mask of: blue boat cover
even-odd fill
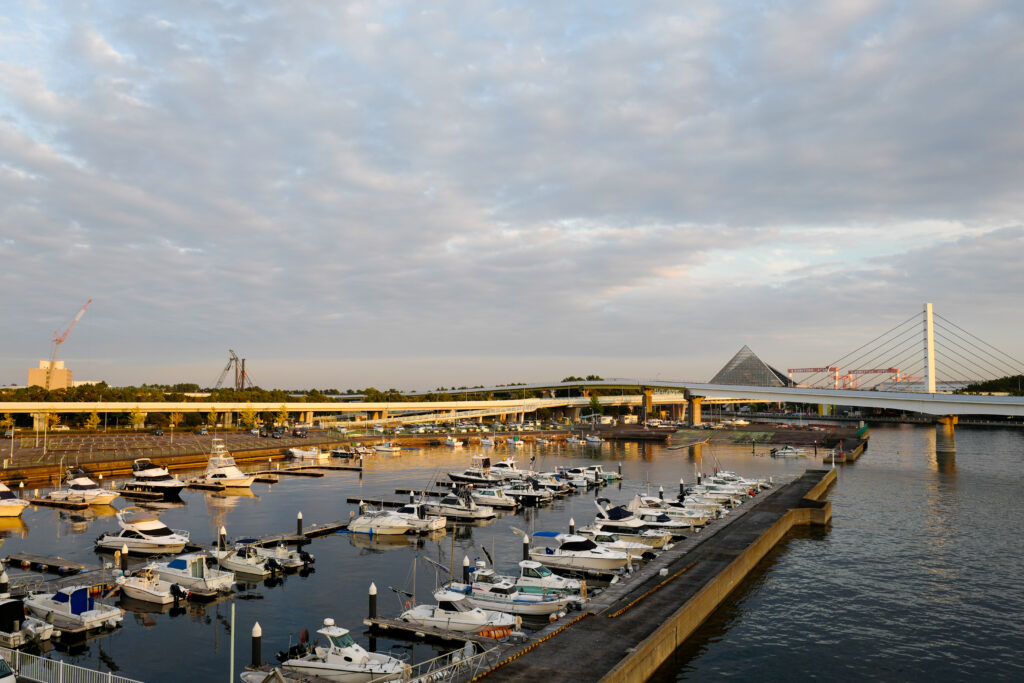
[[[168,564],[169,569],[177,569],[182,570],[187,569],[187,562],[183,559],[173,559]]]
[[[548,537],[553,538],[558,536],[562,532],[548,531],[540,531],[533,534],[536,537]]]

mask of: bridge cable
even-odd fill
[[[1023,362],[973,334],[940,315],[935,314],[936,317],[977,340],[986,346],[998,352],[1018,365],[1022,368],[1024,368],[1024,362]]]
[[[950,334],[970,346],[972,351],[982,353],[998,365],[993,369],[1000,374],[1005,372],[1005,368],[1009,367],[1011,371],[1015,370],[1013,366],[1009,365],[1003,360],[979,347],[956,333],[941,326],[937,328],[942,332]],[[963,349],[965,347],[956,345]]]
[[[915,318],[919,317],[923,314],[915,314],[912,318],[889,330],[878,337],[845,356],[837,361],[829,364],[833,366],[838,366],[840,361],[852,355],[888,335],[898,328],[902,327]],[[875,352],[878,346],[873,347],[873,348],[857,357],[851,361],[847,361],[847,366],[853,369],[859,369],[858,364],[868,355]],[[901,332],[897,337],[907,336],[907,334],[917,332],[913,327],[909,331]],[[891,343],[892,340],[888,340],[884,343]]]
[[[976,371],[980,372],[982,377],[986,377],[988,373],[985,369],[980,360],[976,360],[958,353],[953,347],[958,348],[970,354],[970,350],[957,343],[951,339],[947,338],[942,332],[936,331],[936,337],[950,343],[950,347],[943,347],[942,350],[945,353],[949,353],[957,356],[961,358],[966,362],[975,365]],[[1000,369],[989,366],[989,369],[995,372],[997,376],[1001,373]],[[940,355],[937,349],[936,356]]]
[[[919,312],[887,331],[847,354],[827,364],[829,366],[838,367],[840,363],[859,351],[881,339],[892,332],[902,327],[915,319],[923,316],[923,312]],[[825,373],[812,373],[807,379],[808,383],[812,383],[810,379],[817,375]],[[826,374],[824,379],[828,379],[829,376]]]

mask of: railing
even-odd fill
[[[0,647],[0,653],[21,680],[43,683],[139,683],[138,681],[109,672],[95,671],[60,661],[37,656],[6,648]]]
[[[412,666],[402,680],[412,683],[429,683],[453,680],[457,676],[464,680],[471,678],[478,673],[488,669],[496,663],[499,648],[494,648],[477,652],[478,646],[468,641],[466,647],[421,663]]]

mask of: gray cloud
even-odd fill
[[[66,3],[56,1],[11,13],[0,74],[0,250],[4,268],[3,380],[22,381],[26,364],[45,354],[46,336],[90,296],[97,301],[78,331],[80,377],[95,371],[118,383],[170,378],[205,362],[216,368],[229,345],[262,362],[274,384],[348,383],[354,372],[381,374],[378,384],[450,383],[462,359],[495,358],[503,380],[535,377],[577,356],[656,373],[667,358],[687,377],[708,377],[744,342],[763,352],[804,357],[909,316],[926,299],[970,306],[971,322],[997,340],[1004,315],[1016,306],[1021,284],[1008,259],[1020,249],[1019,224],[1022,145],[1021,11],[1014,3],[780,3],[731,9],[717,3],[551,6],[472,2],[413,6],[403,3]],[[432,358],[399,377],[384,358]],[[312,361],[326,361],[334,371],[309,370]]]

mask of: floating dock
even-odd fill
[[[60,501],[47,498],[34,498],[28,500],[29,504],[71,510],[83,510],[88,509],[89,503],[84,502],[64,501]]]
[[[487,680],[547,683],[552,680],[595,681],[639,683],[648,679],[730,594],[756,565],[796,525],[826,525],[831,518],[831,503],[821,500],[836,477],[835,470],[810,470],[794,481],[765,492],[675,546],[641,568],[630,579],[609,587],[589,603],[585,611],[569,621],[561,620],[532,635],[525,644],[502,644],[497,665],[479,677]]]
[[[6,558],[4,563],[8,566],[18,566],[24,568],[34,568],[43,572],[51,572],[61,574],[75,574],[95,567],[80,562],[59,557],[53,557],[19,552],[10,554]]]
[[[363,618],[363,625],[368,627],[373,635],[394,640],[403,638],[430,639],[450,643],[465,643],[467,640],[492,646],[496,639],[476,634],[463,632],[457,632],[411,624],[397,619],[377,618]]]

